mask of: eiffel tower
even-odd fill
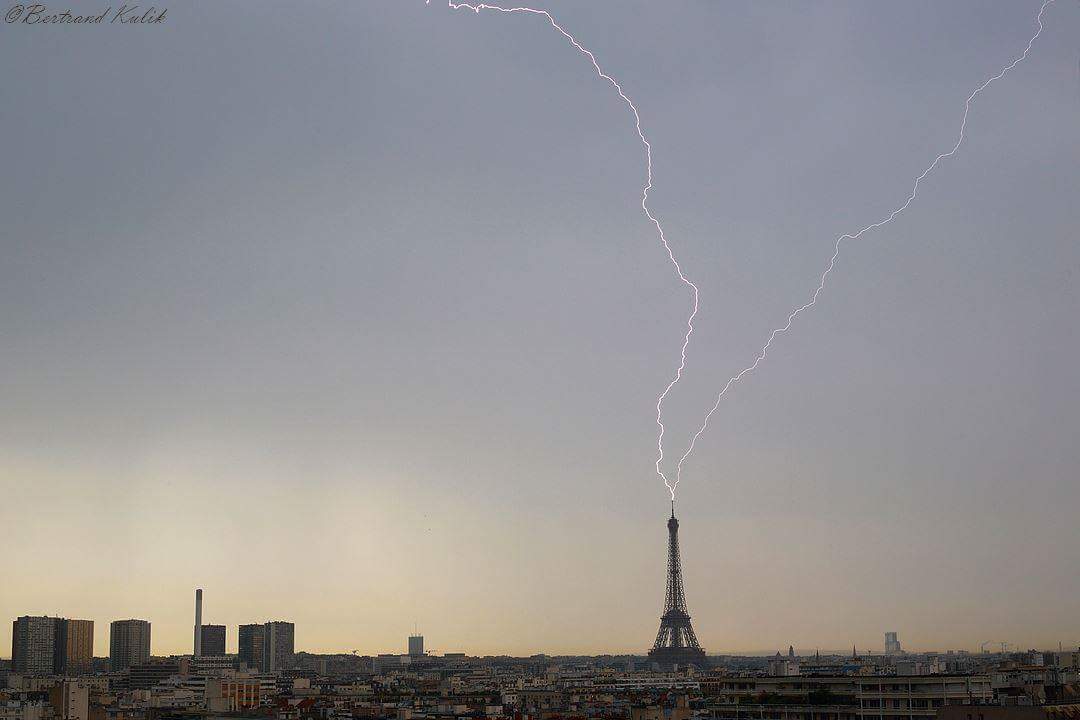
[[[660,625],[653,648],[647,653],[650,659],[664,666],[681,665],[695,665],[700,668],[706,665],[705,652],[699,645],[690,621],[684,594],[678,538],[679,523],[674,513],[674,501],[672,501],[672,514],[667,524],[669,536],[668,542],[667,585],[664,611],[660,619]]]

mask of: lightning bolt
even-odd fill
[[[836,238],[833,252],[808,302],[791,311],[783,325],[772,330],[753,362],[728,380],[719,392],[712,408],[708,411],[677,464],[674,483],[670,482],[663,470],[665,428],[662,417],[663,404],[671,390],[681,379],[686,366],[687,349],[694,330],[693,322],[699,310],[699,288],[685,275],[668,242],[661,224],[648,207],[648,195],[653,186],[651,145],[643,131],[638,110],[619,83],[602,69],[594,55],[556,21],[548,11],[525,7],[506,7],[481,3],[447,1],[451,10],[469,9],[478,14],[484,10],[510,14],[528,14],[542,17],[576,49],[587,58],[598,76],[611,84],[633,115],[636,130],[645,151],[646,167],[646,180],[642,190],[641,208],[648,219],[655,227],[659,238],[679,278],[692,292],[692,307],[686,321],[686,330],[680,350],[680,361],[673,377],[658,396],[656,404],[656,423],[658,427],[656,471],[669,491],[673,502],[685,462],[693,452],[698,440],[708,427],[710,419],[718,409],[724,397],[733,386],[759,367],[777,337],[788,331],[798,316],[815,306],[838,260],[844,240],[857,240],[867,233],[889,223],[907,209],[917,196],[920,184],[944,160],[953,156],[963,143],[971,106],[976,97],[992,83],[1002,78],[1027,57],[1044,27],[1042,19],[1046,9],[1056,0],[1044,0],[1035,18],[1036,30],[1019,56],[972,91],[965,102],[957,140],[949,150],[940,154],[915,178],[911,191],[904,202],[882,219],[866,226],[853,233],[846,233]]]
[[[507,13],[517,13],[541,16],[575,48],[589,60],[597,75],[611,84],[633,115],[635,128],[645,152],[646,166],[646,179],[642,189],[641,207],[646,217],[655,227],[660,241],[680,281],[690,289],[692,294],[692,307],[686,321],[686,330],[680,350],[680,360],[674,375],[656,400],[656,423],[658,427],[656,470],[674,499],[676,482],[672,484],[661,468],[664,458],[663,443],[665,428],[662,418],[663,403],[674,386],[681,380],[686,364],[687,351],[694,328],[693,322],[699,310],[699,289],[685,274],[666,238],[662,225],[648,207],[648,196],[652,186],[652,162],[651,145],[643,131],[638,110],[619,83],[602,69],[594,55],[556,21],[549,12],[527,7],[504,7],[482,3],[473,4],[448,0],[448,7],[453,10],[468,9],[478,13],[485,10]]]
[[[681,479],[683,464],[692,453],[699,438],[706,431],[709,421],[720,405],[725,394],[746,375],[755,371],[763,360],[776,337],[790,329],[796,317],[814,306],[824,289],[828,277],[834,269],[839,256],[842,243],[846,240],[857,240],[866,233],[886,225],[907,209],[916,197],[920,184],[943,160],[951,157],[958,151],[964,140],[967,123],[972,103],[979,94],[995,81],[999,80],[1026,58],[1043,29],[1043,13],[1056,0],[1044,0],[1035,18],[1036,30],[1019,56],[972,91],[965,101],[964,108],[957,139],[951,149],[936,156],[933,160],[914,181],[911,191],[903,203],[881,220],[866,226],[854,233],[845,233],[836,239],[833,252],[808,302],[792,310],[787,317],[785,324],[772,330],[753,363],[729,379],[718,394],[715,403],[705,416],[700,428],[694,433],[686,450],[677,463],[675,484],[669,487],[673,494]]]

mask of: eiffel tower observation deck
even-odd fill
[[[668,534],[667,586],[664,610],[660,620],[660,627],[653,647],[648,654],[649,659],[666,667],[677,665],[694,665],[702,669],[707,664],[704,650],[700,647],[690,621],[684,594],[678,536],[679,523],[674,512],[674,502],[672,502],[672,514],[667,524]]]

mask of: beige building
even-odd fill
[[[135,619],[113,621],[110,626],[110,654],[111,666],[114,671],[123,670],[134,665],[140,665],[148,663],[150,658],[151,626],[148,621]]]
[[[936,717],[938,710],[949,705],[992,702],[994,695],[989,675],[930,675],[929,676],[861,677],[857,679],[857,698],[859,702],[859,716],[864,720],[918,720]]]
[[[212,712],[235,712],[258,707],[261,699],[261,682],[259,678],[229,677],[208,678],[205,687],[206,709]]]
[[[702,690],[711,700],[708,713],[715,720],[932,720],[940,708],[950,705],[991,702],[994,697],[989,675],[859,676],[744,677],[710,674],[701,679]]]
[[[49,700],[53,708],[55,720],[89,720],[89,685],[75,681],[65,680],[58,683],[49,690]]]
[[[674,708],[661,705],[653,705],[634,707],[630,708],[630,720],[690,720],[692,712],[686,695],[677,695]]]
[[[90,620],[66,619],[62,623],[58,645],[59,666],[57,669],[59,673],[67,675],[81,675],[90,674],[92,669],[94,634],[94,622]]]

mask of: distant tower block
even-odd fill
[[[238,660],[250,669],[262,668],[263,659],[264,624],[245,624],[238,627]]]
[[[896,655],[902,653],[901,645],[898,639],[898,632],[885,632],[885,655]]]
[[[226,653],[226,626],[222,625],[216,625],[204,624],[201,628],[200,652],[202,656],[224,656]]]
[[[424,637],[419,634],[415,634],[408,637],[408,655],[414,657],[424,656]]]
[[[273,621],[265,623],[263,631],[263,661],[261,667],[262,672],[271,673],[289,670],[293,667],[295,660],[295,627],[293,623],[282,621]]]
[[[664,611],[660,619],[660,627],[653,647],[648,654],[650,659],[665,666],[680,665],[693,665],[703,668],[706,664],[705,652],[699,645],[690,621],[684,594],[678,538],[679,523],[674,514],[674,503],[672,503],[672,514],[667,524],[669,535],[667,573],[667,585]]]

